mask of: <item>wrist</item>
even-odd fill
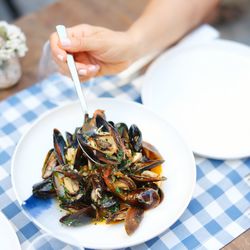
[[[127,37],[131,53],[131,60],[134,61],[135,61],[141,58],[146,53],[146,49],[144,48],[145,44],[146,43],[143,43],[142,35],[140,31],[138,32],[132,25],[126,32]]]

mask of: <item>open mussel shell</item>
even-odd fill
[[[125,196],[125,201],[133,206],[142,208],[146,210],[149,209],[153,208],[159,205],[159,204],[161,200],[159,195],[157,191],[151,188],[139,188],[127,194],[126,198]]]
[[[67,147],[66,143],[62,135],[58,129],[54,129],[53,137],[54,147],[55,152],[57,157],[58,162],[62,165],[66,165],[65,152],[66,151]]]
[[[130,126],[129,131],[129,137],[132,148],[133,146],[134,151],[139,152],[142,150],[142,134],[139,128],[134,124]]]
[[[64,183],[63,181],[64,175],[61,173],[56,171],[56,172],[53,173],[53,181],[54,185],[58,198],[64,201],[65,199],[66,201],[66,191],[64,187]]]
[[[89,159],[96,164],[102,166],[107,164],[116,165],[120,164],[124,157],[124,147],[123,143],[119,134],[113,126],[103,118],[103,116],[98,114],[98,111],[91,119],[87,119],[87,122],[83,126],[77,133],[77,140],[82,150]]]
[[[85,204],[81,201],[72,201],[74,202],[66,203],[62,203],[61,202],[60,207],[63,209],[68,211],[72,213],[77,212],[77,211],[87,207],[89,206],[89,204]]]
[[[143,154],[147,159],[154,160],[163,160],[163,159],[159,152],[154,146],[147,142],[143,141],[142,146],[143,146],[142,149]]]
[[[73,143],[73,135],[70,133],[66,131],[65,133],[66,137],[66,139],[67,147],[71,147]]]
[[[115,189],[116,190],[131,191],[136,189],[137,188],[135,182],[129,177],[125,175],[124,175],[121,177],[115,179],[117,180],[113,181],[113,185]]]
[[[166,177],[157,175],[153,176],[154,175],[149,176],[151,175],[144,175],[134,174],[130,174],[130,177],[134,180],[138,182],[152,182],[165,181],[166,179]]]
[[[140,208],[135,207],[131,207],[127,210],[125,220],[125,229],[128,235],[131,235],[137,229],[141,222],[143,218],[144,212],[144,210]]]
[[[164,160],[149,160],[145,162],[141,162],[135,163],[133,167],[132,168],[134,173],[141,172],[147,170],[149,170],[160,165],[164,163]]]
[[[109,167],[107,167],[103,172],[103,178],[106,185],[112,194],[124,200],[126,199],[125,195],[126,191],[131,191],[136,189],[136,185],[132,179],[125,175],[121,174],[119,177],[117,176],[112,175],[112,169]]]
[[[92,185],[91,198],[92,201],[97,207],[102,208],[108,208],[113,206],[117,204],[118,202],[118,200],[109,192],[108,192],[105,184],[103,180],[100,175],[94,174],[90,176],[90,180]]]
[[[58,197],[61,201],[65,203],[69,203],[73,201],[74,200],[78,199],[77,196],[80,190],[80,185],[79,178],[80,178],[76,173],[72,172],[66,172],[68,171],[63,172],[55,171],[53,174],[53,181],[56,192]]]
[[[112,157],[107,157],[107,154],[104,153],[92,147],[87,143],[85,138],[82,134],[78,133],[77,136],[78,143],[82,150],[89,159],[97,165],[104,166],[107,164],[112,164],[116,165],[120,163],[115,159],[109,159]]]
[[[164,198],[164,194],[162,190],[156,183],[152,182],[140,182],[141,186],[139,186],[145,188],[145,187],[154,189],[154,191],[155,189],[157,193],[158,192],[160,199],[160,201],[161,203]]]
[[[80,226],[86,224],[88,224],[91,220],[91,218],[95,218],[96,213],[95,209],[91,206],[87,206],[74,213],[63,216],[59,221],[65,225],[70,226]]]
[[[124,207],[113,213],[107,218],[106,223],[108,224],[112,222],[122,221],[125,220],[128,208],[130,207],[127,206],[125,207]]]
[[[56,155],[54,149],[51,149],[47,154],[47,155],[44,162],[42,170],[42,178],[45,179],[49,178],[52,175],[53,171],[58,164]]]
[[[111,137],[112,137],[116,145],[115,145],[118,150],[123,153],[122,159],[124,155],[123,148],[124,150],[124,146],[120,136],[116,129],[102,117],[98,115],[97,114],[96,119],[97,128],[102,128],[102,131],[107,132],[109,132]]]
[[[127,125],[124,123],[118,123],[116,124],[115,125],[115,126],[118,132],[122,139],[123,138],[125,141],[129,141],[129,131]]]
[[[74,164],[74,169],[78,170],[83,166],[88,164],[88,161],[85,155],[82,150],[82,149],[78,144],[77,150],[75,155]]]
[[[44,199],[49,198],[56,196],[56,193],[54,188],[52,179],[50,178],[44,180],[43,181],[38,183],[34,185],[33,184],[32,191],[34,196],[40,198]]]

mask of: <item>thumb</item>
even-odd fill
[[[83,35],[78,35],[80,36],[70,36],[67,38],[61,41],[61,47],[68,52],[72,53],[88,51],[94,50],[98,49],[98,44],[101,44],[97,42],[93,35],[84,37]]]

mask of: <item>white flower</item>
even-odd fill
[[[14,25],[8,24],[8,23],[4,21],[0,21],[0,66],[6,61],[16,56],[21,57],[25,55],[28,50],[27,46],[26,45],[26,38],[22,31],[21,32],[20,28]]]

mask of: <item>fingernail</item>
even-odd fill
[[[66,38],[65,38],[61,40],[61,45],[65,47],[72,45],[71,44],[71,43],[70,39]]]
[[[94,72],[98,71],[100,67],[99,65],[90,65],[88,68],[89,71]]]
[[[87,75],[87,70],[85,69],[80,69],[78,72],[78,74],[83,76]]]
[[[64,56],[60,54],[58,56],[57,54],[57,58],[61,61],[64,61]]]

